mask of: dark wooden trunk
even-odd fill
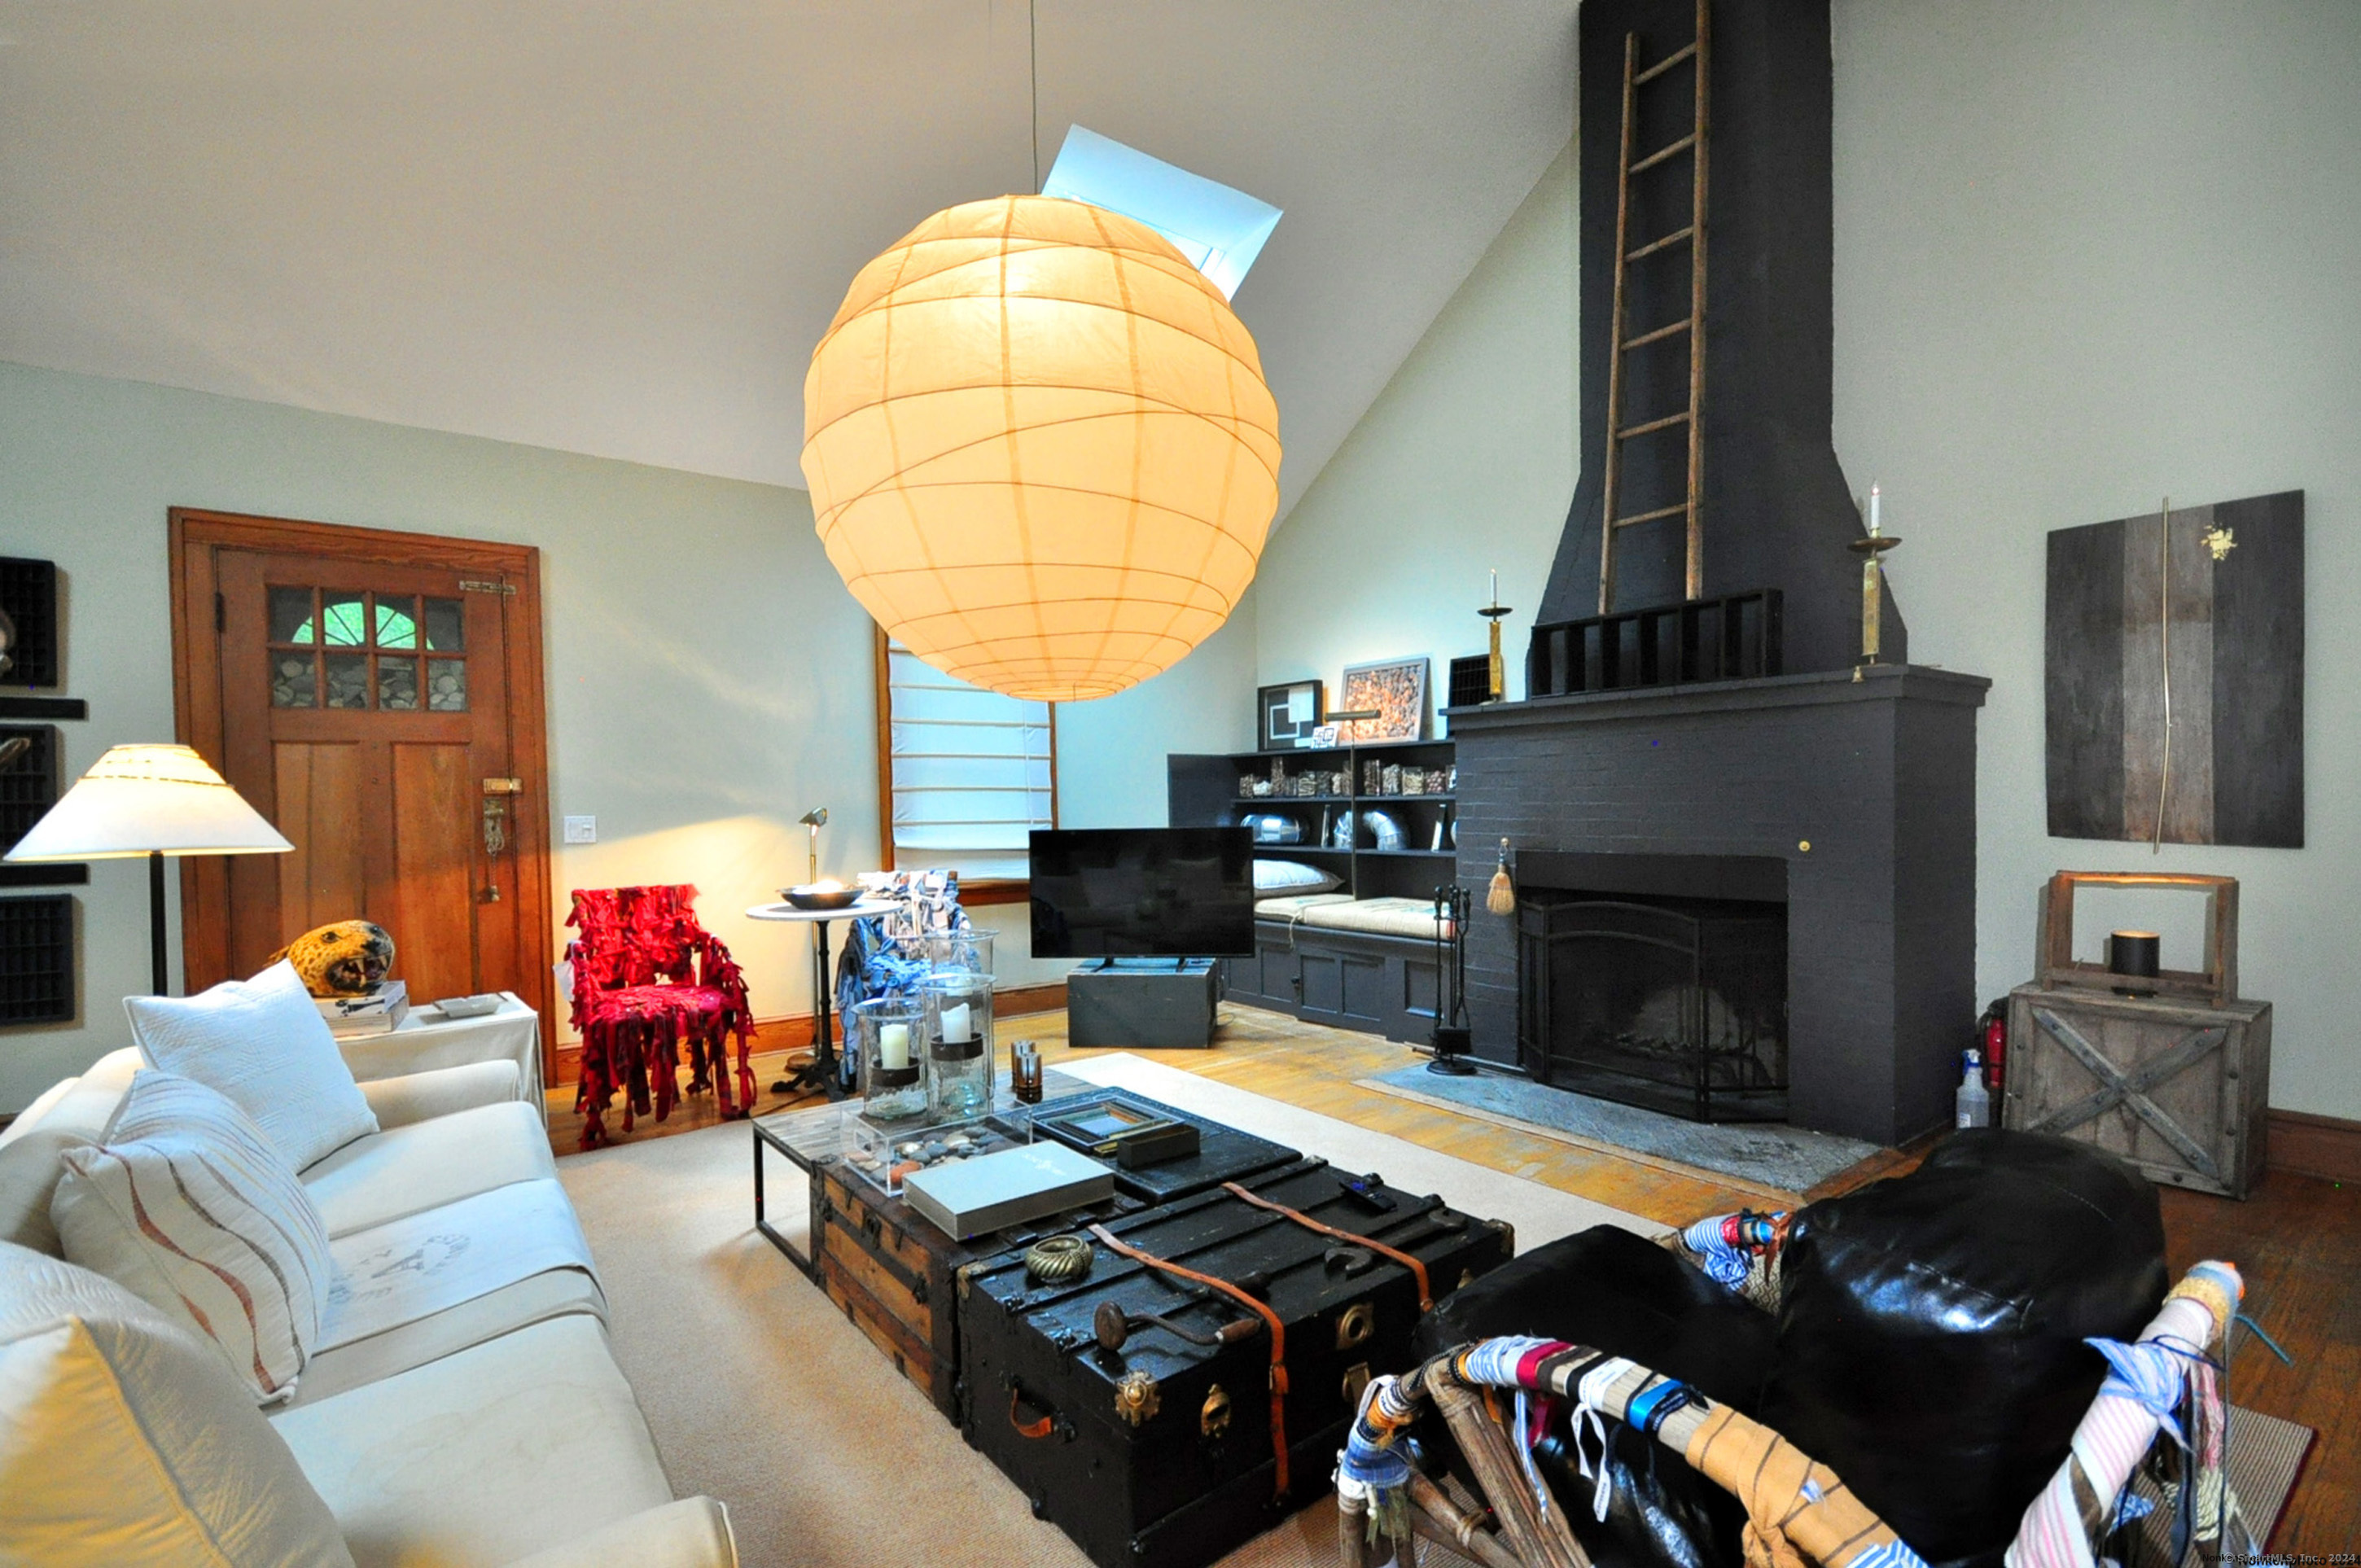
[[[835,1160],[821,1162],[811,1173],[810,1251],[819,1286],[946,1417],[957,1424],[965,1419],[965,1391],[960,1377],[957,1277],[962,1268],[1071,1228],[1079,1220],[1114,1219],[1159,1201],[1297,1160],[1298,1152],[1137,1096],[1112,1090],[1056,1100],[1042,1110],[1062,1115],[1107,1101],[1197,1125],[1202,1138],[1199,1155],[1132,1170],[1117,1169],[1115,1199],[1091,1210],[959,1243],[898,1198],[889,1196]],[[1021,1129],[1016,1118],[1000,1117],[994,1124],[1013,1135]]]
[[[1016,1253],[964,1271],[961,1350],[972,1388],[965,1432],[1027,1495],[1037,1514],[1059,1524],[1102,1568],[1192,1568],[1209,1563],[1324,1493],[1345,1427],[1369,1376],[1407,1368],[1421,1303],[1411,1270],[1376,1252],[1313,1231],[1217,1188],[1111,1223],[1109,1232],[1137,1250],[1246,1288],[1278,1313],[1285,1328],[1285,1411],[1291,1486],[1276,1492],[1268,1329],[1234,1299],[1097,1246],[1088,1277],[1067,1286],[1036,1285]],[[1438,1200],[1380,1188],[1387,1212],[1345,1190],[1345,1174],[1310,1159],[1243,1183],[1262,1198],[1419,1258],[1437,1298],[1508,1260],[1514,1246],[1508,1226],[1456,1213]],[[1201,1336],[1244,1321],[1254,1327],[1234,1342],[1207,1346],[1136,1315],[1156,1313]],[[1111,1304],[1134,1316],[1119,1349],[1106,1349],[1095,1331],[1096,1315]]]

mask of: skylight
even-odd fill
[[[1076,125],[1071,126],[1040,193],[1090,203],[1140,221],[1165,236],[1228,297],[1232,297],[1282,215],[1280,209]]]

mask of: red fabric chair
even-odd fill
[[[702,928],[694,916],[695,887],[680,885],[576,891],[566,924],[581,933],[566,949],[574,972],[571,1020],[584,1039],[577,1109],[586,1116],[580,1147],[590,1149],[610,1141],[602,1114],[619,1090],[624,1097],[622,1131],[630,1133],[637,1114],[664,1120],[678,1097],[679,1043],[689,1043],[692,1093],[713,1088],[725,1120],[750,1114],[757,1093],[748,1042],[755,1032],[743,976],[722,943]],[[738,1044],[734,1100],[725,1037],[734,1032]]]

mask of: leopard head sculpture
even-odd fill
[[[274,964],[282,959],[290,960],[311,994],[318,998],[365,994],[389,973],[395,956],[395,944],[388,932],[372,922],[355,919],[331,923],[305,933],[267,960]]]

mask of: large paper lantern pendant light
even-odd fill
[[[928,219],[860,271],[812,360],[806,384],[805,471],[821,542],[851,591],[889,633],[937,669],[998,692],[1030,699],[1081,700],[1115,694],[1172,665],[1224,622],[1250,582],[1278,504],[1278,414],[1251,337],[1216,286],[1145,224],[1079,202],[1022,194],[954,206]]]

